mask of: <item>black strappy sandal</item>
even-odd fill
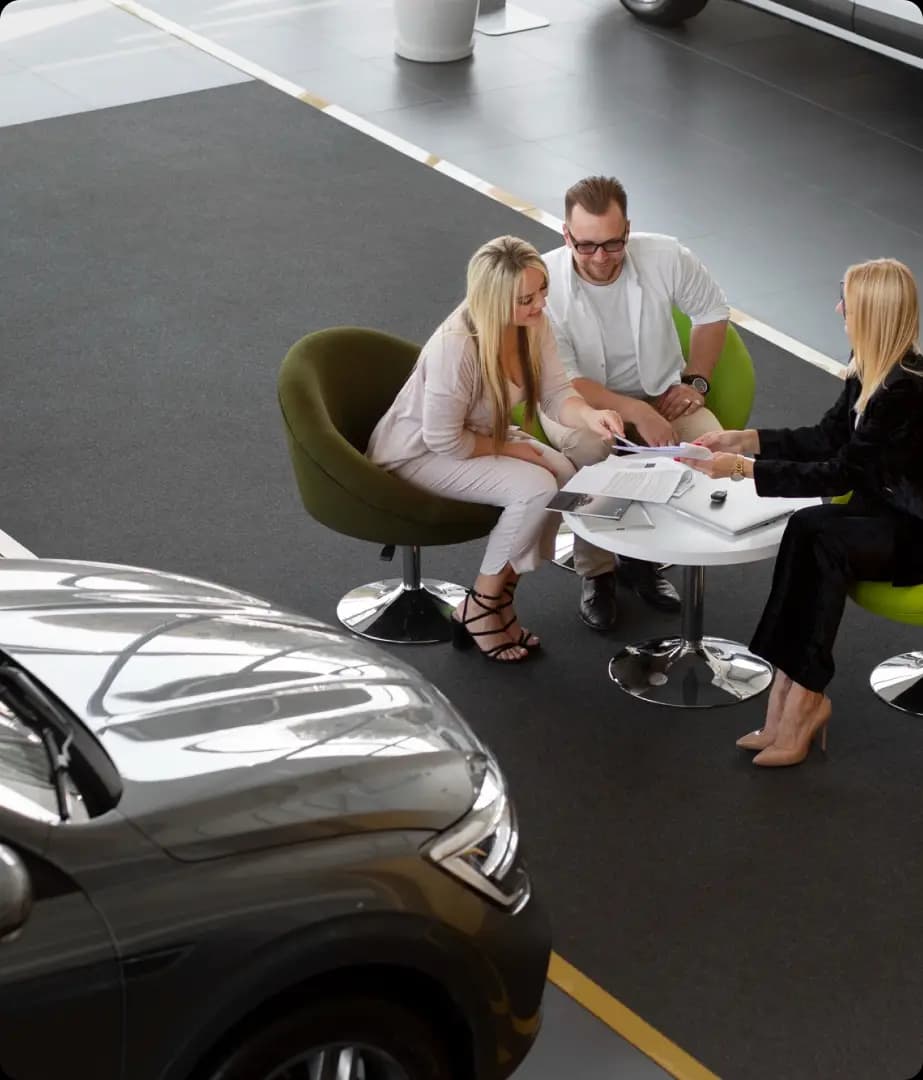
[[[541,640],[534,634],[522,626],[518,644],[521,646],[532,651],[535,651],[541,648]],[[504,591],[509,598],[508,604],[501,605],[504,608],[513,604],[515,590],[518,585],[518,581],[514,583],[508,583],[504,585]]]
[[[478,593],[473,589],[469,589],[466,595],[462,618],[452,617],[452,643],[454,648],[461,650],[467,649],[476,644],[475,638],[495,635],[504,632],[515,620],[511,620],[499,628],[478,631],[470,629],[472,624],[509,606],[512,602],[496,607],[490,607],[483,604],[481,600],[500,600],[501,597]],[[478,646],[478,650],[485,659],[503,663],[516,663],[527,659],[529,655],[527,647],[520,645],[513,641],[508,641],[488,648]],[[471,600],[481,608],[480,612],[468,617],[468,605]],[[501,654],[520,647],[526,648],[526,652],[521,655],[505,656]]]

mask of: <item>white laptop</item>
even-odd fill
[[[761,497],[757,494],[752,480],[734,481],[729,479],[714,480],[699,474],[694,484],[683,493],[672,498],[665,504],[665,508],[729,536],[738,536],[780,521],[797,510],[817,503],[816,498],[793,498]],[[712,494],[717,491],[726,492],[722,502],[712,501]]]

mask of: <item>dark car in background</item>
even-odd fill
[[[67,561],[0,560],[0,1075],[11,1080],[52,1080],[63,1076],[109,1080],[496,1080],[513,1072],[537,1034],[549,949],[549,931],[522,860],[515,813],[497,762],[443,695],[415,671],[370,643],[222,586],[147,570]]]
[[[923,68],[923,0],[743,0],[750,5],[894,57],[912,65]],[[701,13],[709,0],[622,0],[623,5],[641,20],[663,26],[674,26]]]

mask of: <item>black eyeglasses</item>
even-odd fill
[[[622,252],[625,248],[628,236],[628,226],[621,237],[610,239],[600,243],[588,241],[578,241],[568,229],[568,232],[574,249],[578,254],[589,255],[595,254],[600,247],[606,252],[614,254]]]
[[[844,281],[840,281],[840,286],[839,297],[841,308],[842,314],[845,319],[846,316],[846,306],[845,302]]]

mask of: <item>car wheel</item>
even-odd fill
[[[706,5],[707,0],[622,0],[623,5],[634,15],[643,21],[662,26],[675,26],[701,12]]]
[[[450,1051],[428,1021],[400,1005],[380,999],[355,997],[319,1000],[260,1028],[246,1039],[209,1076],[211,1080],[359,1080],[457,1080]]]

